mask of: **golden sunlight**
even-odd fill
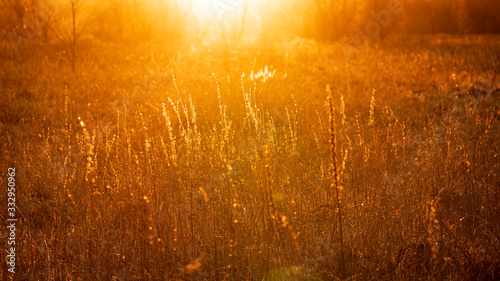
[[[0,167],[1,261],[0,280],[316,280],[402,281],[407,280],[500,280],[500,179],[500,0],[8,0],[0,2]]]
[[[204,42],[224,42],[231,45],[238,44],[246,44],[250,42],[255,42],[260,36],[262,29],[262,22],[270,8],[277,8],[280,1],[258,0],[191,0],[186,3],[189,15],[192,20],[191,24],[194,25],[196,30],[200,31],[199,38],[203,38]]]
[[[222,20],[229,17],[232,17],[240,13],[244,10],[248,8],[250,2],[255,2],[257,1],[245,0],[190,0],[190,7],[192,12],[194,16],[201,20],[206,21]]]

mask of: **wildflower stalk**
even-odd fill
[[[340,195],[339,176],[337,168],[336,153],[335,123],[334,109],[332,100],[330,96],[328,96],[329,109],[330,119],[330,136],[331,154],[330,152],[331,160],[331,167],[330,167],[332,183],[332,187],[335,191],[336,204],[338,208],[339,237],[340,249],[340,267],[341,279],[345,279],[345,262],[344,258],[343,235],[343,230],[342,213]]]

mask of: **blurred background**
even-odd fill
[[[0,4],[0,41],[3,46],[11,46],[10,55],[22,48],[44,45],[68,48],[68,53],[97,44],[124,44],[129,46],[151,41],[165,43],[172,48],[187,47],[195,50],[212,46],[224,46],[233,48],[265,44],[302,37],[324,42],[353,41],[358,36],[367,43],[360,31],[369,37],[371,43],[382,42],[388,38],[402,35],[448,33],[456,34],[477,33],[500,33],[500,2],[495,0],[328,0],[289,1],[279,0],[184,0],[108,0],[104,1],[86,0],[3,0]],[[4,54],[9,48],[2,48]]]

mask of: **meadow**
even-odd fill
[[[136,47],[90,44],[80,55],[76,71],[72,71],[63,50],[54,47],[20,48],[21,55],[1,57],[0,112],[0,166],[2,187],[7,185],[7,168],[16,166],[16,200],[18,215],[16,280],[442,280],[498,280],[500,276],[500,107],[500,37],[492,35],[450,36],[408,36],[382,45],[373,44],[346,57],[343,44],[323,44],[304,39],[230,52],[208,47],[183,46],[178,48],[146,42]],[[3,262],[1,280],[12,277]],[[7,192],[1,192],[0,202],[7,202]],[[8,237],[7,229],[1,228],[2,241]]]

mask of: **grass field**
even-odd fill
[[[347,57],[341,44],[325,45],[302,39],[260,48],[225,53],[215,49],[174,48],[145,43],[136,48],[93,44],[80,55],[76,73],[58,49],[20,49],[21,55],[0,59],[0,165],[2,187],[7,186],[7,168],[15,166],[17,216],[15,280],[336,280],[340,278],[362,280],[498,280],[500,276],[500,38],[496,36],[414,36],[381,46],[371,45]],[[1,279],[12,277],[3,261]],[[7,192],[1,192],[0,201],[7,210]],[[2,227],[2,240],[10,234]]]

